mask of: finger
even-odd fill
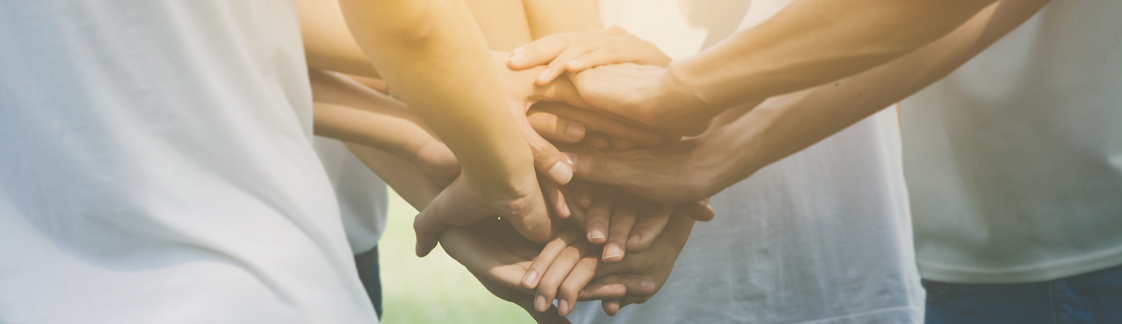
[[[550,311],[546,312],[539,312],[534,309],[534,299],[530,298],[526,298],[513,302],[517,305],[521,307],[539,324],[572,324],[564,317],[559,315],[555,312]],[[552,306],[550,310],[554,309]]]
[[[645,64],[640,53],[630,46],[624,45],[613,45],[597,49],[566,62],[564,66],[567,71],[574,72],[579,72],[597,66],[610,64],[627,63]],[[623,44],[626,40],[621,36],[612,39],[618,44]]]
[[[511,57],[508,62],[508,66],[513,69],[518,70],[524,69],[548,63],[553,60],[573,43],[582,33],[559,33],[546,36],[511,51]]]
[[[574,200],[571,186],[560,186],[561,192],[565,199],[565,203],[571,214],[568,220],[578,228],[583,229],[587,227],[587,219],[585,213],[585,209],[579,207]]]
[[[565,196],[561,190],[561,186],[539,174],[539,184],[546,201],[559,218],[566,219],[571,216],[571,212],[567,202]]]
[[[695,202],[682,204],[679,206],[687,215],[695,220],[705,222],[712,220],[715,216],[715,212],[712,208],[709,202],[709,197]]]
[[[588,226],[586,228],[587,236],[587,240],[594,244],[604,244],[607,239],[609,221],[614,204],[614,199],[603,195],[599,195],[588,210],[586,214]]]
[[[620,276],[620,282],[626,287],[628,292],[626,296],[620,300],[621,307],[635,303],[642,303],[648,300],[659,290],[655,282],[642,276],[628,273]]]
[[[546,245],[539,254],[531,263],[521,281],[522,286],[528,289],[535,289],[539,283],[542,275],[546,272],[560,254],[562,250],[578,241],[581,236],[579,231],[563,231],[550,241]]]
[[[600,48],[610,46],[612,39],[603,37],[584,37],[575,42],[559,54],[549,63],[536,80],[537,85],[542,86],[547,85],[559,76],[566,72],[566,64],[570,61],[588,53],[590,53]]]
[[[527,113],[527,119],[533,129],[541,136],[548,139],[566,143],[577,143],[584,139],[586,131],[585,126],[567,118],[561,117],[555,114],[543,111],[539,109],[531,108]]]
[[[624,139],[613,138],[612,141],[613,146],[618,149],[623,150],[628,150],[632,148],[636,145],[632,142]]]
[[[610,149],[611,145],[608,139],[603,134],[597,133],[590,133],[585,135],[585,143],[591,147],[600,150],[605,150]]]
[[[575,245],[563,248],[560,253],[542,276],[537,288],[537,294],[535,300],[535,309],[542,311],[547,310],[549,305],[554,299],[561,283],[572,271],[576,265],[585,254],[582,248],[586,247],[588,243],[582,242]]]
[[[637,253],[646,250],[654,241],[666,226],[674,210],[675,205],[652,204],[651,208],[645,208],[641,211],[646,212],[645,216],[639,217],[637,222],[628,239],[626,245],[626,251],[633,253]]]
[[[583,181],[575,180],[571,184],[573,198],[576,200],[577,206],[584,209],[590,208],[593,202],[593,187],[591,183]]]
[[[564,280],[559,289],[557,297],[559,314],[563,316],[568,315],[572,310],[584,287],[593,279],[598,261],[595,256],[587,256],[582,258],[568,276]],[[622,296],[625,290],[620,295]]]
[[[436,247],[439,235],[448,225],[465,225],[491,216],[466,200],[463,195],[463,182],[457,179],[443,191],[435,197],[429,205],[416,216],[414,223],[414,229],[417,237],[416,254],[420,257],[427,255],[432,249]]]
[[[624,257],[625,252],[623,248],[635,224],[636,218],[634,203],[628,199],[615,204],[613,212],[610,221],[608,238],[603,250],[602,257],[605,262],[614,263],[621,261]]]
[[[623,298],[626,294],[626,288],[621,282],[616,275],[608,275],[603,277],[597,278],[593,281],[585,286],[578,294],[578,301],[605,300],[613,300]]]
[[[559,184],[567,184],[572,178],[573,172],[572,167],[572,163],[568,161],[567,156],[563,154],[553,145],[540,136],[532,127],[526,119],[519,119],[518,125],[531,149],[534,158],[535,168],[555,182]]]
[[[638,165],[634,166],[628,164],[633,160],[632,154],[643,155],[638,150],[614,153],[611,159],[598,154],[583,154],[565,153],[568,161],[573,162],[574,177],[599,183],[615,186],[628,191],[636,189],[650,189],[637,186],[638,180],[647,179],[656,174],[647,171],[651,162],[660,162],[647,159],[639,160]]]
[[[606,314],[610,316],[615,316],[618,312],[620,308],[620,304],[619,301],[613,300],[606,300],[602,302],[602,307]]]
[[[673,136],[668,136],[666,131],[653,129],[648,126],[633,122],[621,120],[590,110],[559,102],[543,102],[535,104],[536,109],[562,116],[581,124],[589,131],[601,132],[615,138],[632,141],[636,144],[647,146],[659,145],[669,138],[673,140]]]

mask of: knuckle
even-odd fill
[[[566,248],[562,250],[559,257],[561,258],[568,259],[576,259],[580,257],[580,252],[578,249],[571,247],[566,247]]]

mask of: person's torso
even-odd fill
[[[999,283],[1049,280],[1122,264],[1122,18],[1122,2],[1110,0],[1056,1],[952,74],[903,102],[903,131],[906,174],[915,220],[917,254],[922,276],[931,280],[970,283]]]
[[[356,275],[331,187],[311,144],[311,99],[295,7],[291,1],[103,1],[4,1],[0,10],[0,158],[0,270],[0,323],[329,322],[372,322],[376,319]]]
[[[386,183],[360,160],[339,140],[318,136],[314,139],[314,146],[335,191],[345,232],[352,251],[355,255],[367,252],[376,246],[385,228],[387,220],[388,196]]]
[[[624,307],[614,318],[604,314],[597,303],[580,303],[569,318],[577,323],[919,323],[922,318],[922,291],[914,265],[906,196],[900,162],[899,131],[894,111],[887,110],[852,126],[818,144],[766,167],[711,199],[717,218],[709,223],[697,223],[666,284],[648,303]],[[632,1],[601,1],[601,11],[607,25],[617,24],[658,46],[675,58],[691,55],[722,40],[734,32],[764,20],[786,5],[789,1]]]

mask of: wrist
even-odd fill
[[[653,116],[657,121],[657,125],[678,131],[688,130],[685,135],[695,135],[708,126],[710,121],[724,109],[716,104],[701,91],[698,83],[691,77],[685,64],[679,61],[673,61],[656,80],[652,96],[648,96],[648,104]]]
[[[705,139],[707,155],[721,157],[710,165],[711,170],[708,174],[705,183],[710,196],[719,192],[749,177],[760,168],[759,158],[763,145],[763,136],[767,131],[760,131],[758,127],[745,127],[742,122],[723,126],[713,132],[707,134]]]

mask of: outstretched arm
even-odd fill
[[[746,178],[759,169],[807,147],[922,89],[947,75],[1028,19],[1046,4],[1048,0],[1005,0],[987,7],[952,32],[937,41],[892,62],[837,82],[770,99],[728,125],[710,130],[700,138],[661,149],[646,149],[610,154],[586,152],[577,155],[575,159],[577,177],[619,186],[644,198],[668,201],[684,201],[710,196]],[[672,184],[652,187],[651,183]]]
[[[887,63],[946,35],[995,0],[798,0],[787,6],[774,16],[750,29],[739,32],[696,56],[675,60],[667,69],[632,66],[605,66],[583,72],[572,78],[582,96],[595,107],[654,126],[664,127],[690,136],[704,130],[710,120],[731,106],[820,85]],[[551,65],[568,64],[571,73],[592,67],[578,60],[555,62]],[[538,82],[549,82],[552,77]]]
[[[467,8],[461,0],[344,0],[340,3],[350,31],[398,98],[408,104],[455,154],[462,167],[461,175],[419,215],[415,227],[418,233],[418,254],[423,255],[435,247],[437,235],[449,224],[468,224],[495,215],[508,219],[522,235],[536,242],[544,242],[552,236],[552,227],[538,186],[530,149],[516,125],[484,38]]]

